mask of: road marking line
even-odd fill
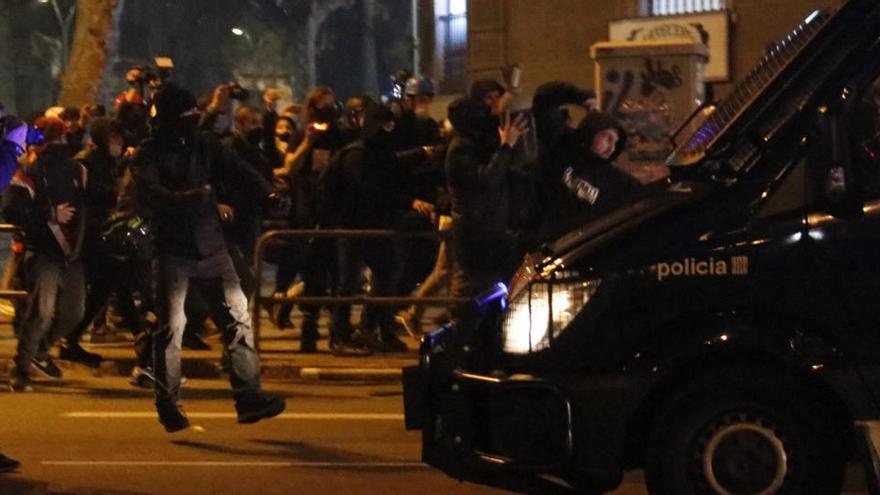
[[[205,461],[41,461],[41,465],[46,466],[71,467],[196,467],[291,467],[314,468],[424,468],[429,466],[419,462],[286,462],[227,462]]]
[[[395,413],[283,413],[273,419],[304,420],[357,420],[380,421],[400,421],[404,420],[404,415]],[[153,419],[157,418],[157,413],[136,411],[131,412],[109,411],[82,411],[80,412],[67,412],[60,415],[65,418],[76,419]],[[236,413],[218,412],[187,412],[187,417],[195,419],[237,419]]]

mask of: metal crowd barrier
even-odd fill
[[[17,272],[23,253],[18,253],[13,250],[12,255],[3,270],[2,280],[0,280],[0,299],[24,299],[28,295],[27,291],[9,289]],[[23,232],[23,228],[10,224],[0,224],[0,233],[18,233]]]
[[[305,230],[286,229],[266,231],[259,239],[256,245],[254,260],[254,270],[256,282],[256,293],[253,299],[253,330],[256,351],[260,351],[261,325],[260,311],[264,304],[285,303],[329,306],[342,304],[365,305],[422,305],[449,306],[467,303],[472,299],[449,297],[422,297],[408,296],[404,297],[330,296],[313,297],[307,296],[285,297],[263,296],[261,292],[263,281],[263,251],[268,241],[281,238],[306,240],[317,239],[342,239],[365,238],[410,239],[416,238],[431,239],[450,239],[450,233],[437,231],[415,232],[403,232],[391,230]],[[450,273],[447,286],[451,295],[452,273]],[[448,256],[452,255],[447,250]]]

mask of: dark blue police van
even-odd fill
[[[627,469],[643,469],[651,495],[730,494],[839,494],[846,462],[858,454],[859,423],[880,419],[880,84],[880,3],[874,0],[851,0],[834,12],[815,12],[772,50],[724,102],[699,109],[675,137],[676,149],[668,159],[676,180],[668,187],[602,214],[527,256],[511,282],[476,302],[484,313],[477,328],[444,327],[423,339],[419,366],[404,370],[406,426],[423,431],[423,460],[456,478],[500,486],[514,486],[537,475],[559,478],[586,494],[615,489]],[[481,339],[461,339],[462,334],[482,335]]]

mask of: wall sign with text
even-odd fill
[[[609,41],[648,41],[680,39],[703,43],[709,50],[709,59],[705,72],[706,82],[725,82],[730,80],[730,26],[728,11],[713,12],[668,16],[643,17],[614,20],[609,23]]]

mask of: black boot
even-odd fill
[[[15,471],[19,468],[20,462],[0,454],[0,473],[7,473]]]
[[[190,424],[188,419],[180,407],[175,403],[168,401],[161,401],[157,400],[156,406],[160,422],[168,433],[172,433],[189,428]]]
[[[60,347],[59,352],[59,359],[79,363],[92,368],[97,368],[101,365],[102,358],[100,355],[87,351],[79,345],[79,342]]]
[[[261,393],[254,393],[241,396],[236,399],[236,410],[238,414],[238,423],[245,424],[255,423],[262,419],[272,418],[282,413],[286,407],[285,403],[282,399],[268,396]]]

